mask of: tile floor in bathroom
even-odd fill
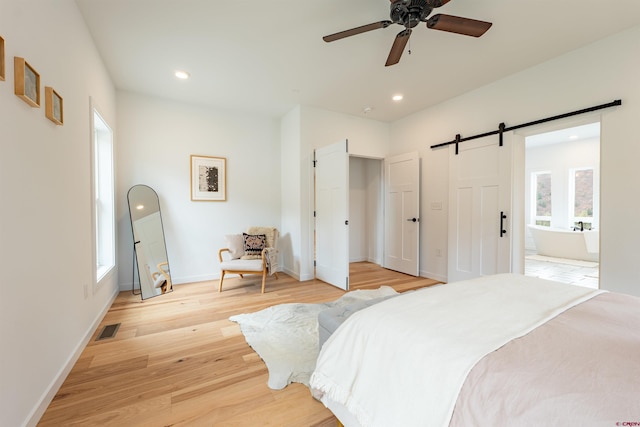
[[[574,260],[569,260],[539,256],[528,252],[525,258],[525,275],[588,287],[594,289],[598,289],[599,285],[599,277],[598,279],[599,268],[597,263]]]

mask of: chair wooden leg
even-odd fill
[[[265,285],[267,274],[266,269],[264,272],[263,270],[262,281],[262,288],[261,293],[264,293],[265,291]]]
[[[219,283],[219,292],[221,292],[222,291],[222,287],[223,281],[225,275],[225,271],[223,269],[221,272],[221,275]]]

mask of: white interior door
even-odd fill
[[[511,138],[505,135],[503,146],[499,146],[499,137],[493,136],[465,142],[459,144],[459,154],[455,155],[455,145],[450,146],[449,230],[448,281],[452,282],[486,275],[509,272],[511,268],[511,172]]]
[[[385,233],[384,267],[390,269],[419,277],[419,198],[420,192],[419,159],[418,152],[414,152],[385,159],[384,179],[385,203],[384,225]]]
[[[316,239],[316,277],[321,280],[345,290],[349,290],[349,237],[348,224],[349,164],[348,145],[346,140],[315,150],[315,165],[316,213],[315,221]]]

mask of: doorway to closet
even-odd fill
[[[367,261],[398,271],[418,276],[419,252],[419,160],[417,152],[381,159],[350,156],[348,152],[348,144],[346,140],[315,150],[315,173],[314,177],[315,199],[314,213],[315,219],[315,277],[342,289],[349,290],[349,263]]]

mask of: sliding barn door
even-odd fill
[[[316,278],[345,290],[349,290],[349,231],[348,224],[349,158],[347,140],[315,150],[315,172],[316,204],[315,212],[316,248]]]
[[[503,146],[499,146],[499,139],[496,135],[475,140],[459,143],[459,153],[455,155],[455,146],[451,144],[449,153],[450,178],[449,199],[450,203],[449,220],[448,280],[450,282],[498,273],[509,272],[511,267],[511,166],[511,138],[505,136]]]

